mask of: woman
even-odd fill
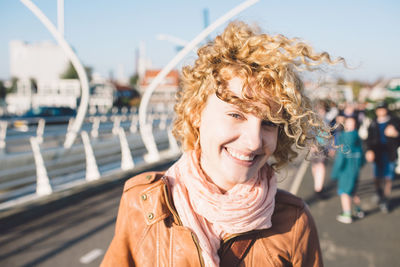
[[[365,216],[364,212],[361,208],[361,198],[356,194],[360,171],[365,162],[362,146],[362,142],[358,134],[357,127],[357,116],[345,116],[344,119],[343,130],[336,139],[337,140],[336,145],[342,148],[337,151],[331,173],[331,180],[338,180],[337,187],[337,191],[341,201],[342,213],[335,218],[340,222],[348,224],[352,223],[352,202],[354,203],[356,212],[355,214],[357,218],[361,219]]]
[[[292,146],[305,147],[314,142],[316,133],[328,133],[323,123],[310,108],[310,101],[303,95],[302,84],[295,70],[326,62],[333,64],[327,53],[317,54],[307,45],[295,39],[291,40],[279,35],[274,37],[259,33],[242,22],[230,23],[223,33],[198,51],[198,58],[193,66],[184,67],[182,73],[182,86],[175,109],[177,117],[174,124],[174,134],[181,143],[184,151],[182,157],[164,173],[145,173],[127,181],[121,201],[114,238],[104,258],[102,266],[310,266],[323,266],[317,232],[308,208],[299,198],[277,189],[277,183],[274,171],[291,160],[297,155]]]
[[[326,171],[326,164],[329,153],[328,147],[325,148],[327,149],[319,150],[318,147],[313,146],[311,149],[312,156],[311,161],[311,170],[314,182],[314,191],[319,198],[324,198],[323,191],[324,184]],[[328,125],[331,123],[326,119],[326,115],[328,110],[327,103],[320,99],[316,104],[316,110],[317,114],[321,117],[326,124]],[[318,135],[317,140],[322,146],[326,140]]]

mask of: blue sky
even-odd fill
[[[350,79],[373,81],[379,77],[400,77],[400,2],[395,0],[366,1],[356,0],[351,1],[305,0],[301,1],[291,0],[271,1],[262,0],[235,18],[251,23],[258,23],[266,33],[274,34],[280,33],[290,37],[298,37],[305,40],[319,51],[327,51],[334,56],[343,56],[355,70],[348,70],[339,67],[332,70],[333,76],[340,76]],[[203,9],[208,8],[211,23],[229,10],[242,2],[238,0],[204,0],[200,1],[180,0],[163,1],[159,0],[65,0],[65,38],[74,47],[83,63],[93,67],[96,72],[107,75],[122,65],[127,76],[133,73],[135,66],[135,50],[141,41],[145,42],[148,56],[155,67],[163,67],[176,54],[175,45],[166,41],[157,40],[156,36],[160,33],[168,34],[191,41],[203,28]],[[9,79],[9,40],[19,40],[34,42],[53,39],[47,30],[31,12],[19,0],[0,0],[0,79]],[[57,1],[53,0],[33,0],[55,24],[56,23]],[[181,64],[189,63],[195,56],[191,53]],[[212,36],[221,32],[223,28],[219,28]]]

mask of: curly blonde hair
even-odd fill
[[[175,106],[176,118],[174,122],[173,133],[185,150],[199,149],[199,129],[201,113],[206,103],[208,96],[215,93],[221,100],[236,105],[244,112],[255,114],[259,117],[279,125],[278,140],[277,147],[273,155],[276,160],[274,167],[279,168],[298,156],[292,145],[294,144],[299,148],[304,148],[312,143],[316,144],[316,135],[327,139],[331,136],[329,129],[312,109],[311,101],[304,95],[302,82],[297,71],[310,70],[323,63],[334,64],[344,59],[332,60],[327,52],[317,53],[307,44],[297,39],[289,39],[282,35],[271,36],[260,32],[258,28],[253,28],[242,22],[235,21],[230,23],[221,35],[198,50],[198,57],[193,66],[185,66],[182,71],[181,89],[177,94],[177,102]],[[235,76],[242,78],[244,83],[241,97],[235,96],[227,87],[228,81]]]

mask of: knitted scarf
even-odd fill
[[[266,165],[260,169],[257,175],[245,183],[236,185],[228,191],[223,194],[216,185],[208,181],[200,166],[199,158],[196,151],[189,151],[184,153],[180,159],[172,166],[167,170],[166,175],[171,185],[172,197],[175,206],[183,225],[193,231],[196,235],[198,239],[204,261],[206,266],[219,266],[219,257],[217,253],[220,246],[221,239],[228,234],[234,234],[246,232],[258,229],[265,229],[271,227],[271,217],[274,210],[277,187],[276,178],[270,166]]]

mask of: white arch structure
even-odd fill
[[[258,2],[260,0],[249,0],[240,4],[222,16],[206,28],[183,48],[161,71],[154,79],[146,90],[142,98],[139,109],[139,117],[140,131],[142,139],[145,145],[148,152],[149,152],[148,157],[149,161],[157,161],[160,157],[157,149],[153,149],[156,147],[154,138],[152,134],[149,137],[149,125],[146,124],[146,114],[149,101],[152,94],[157,87],[163,80],[166,76],[188,53],[218,27],[239,13]]]
[[[77,56],[73,51],[61,33],[57,29],[53,24],[37,6],[30,0],[19,0],[38,18],[54,37],[70,61],[77,72],[81,85],[82,90],[81,95],[81,101],[77,113],[76,118],[66,134],[66,138],[64,144],[64,148],[70,148],[75,140],[78,132],[80,131],[84,118],[86,114],[89,100],[89,85],[87,75],[85,70],[83,66]]]
[[[188,43],[187,41],[177,37],[167,34],[159,34],[155,37],[159,40],[163,40],[168,41],[172,43],[183,47],[187,45]],[[197,52],[198,47],[196,46],[194,46],[192,50],[195,52]]]

